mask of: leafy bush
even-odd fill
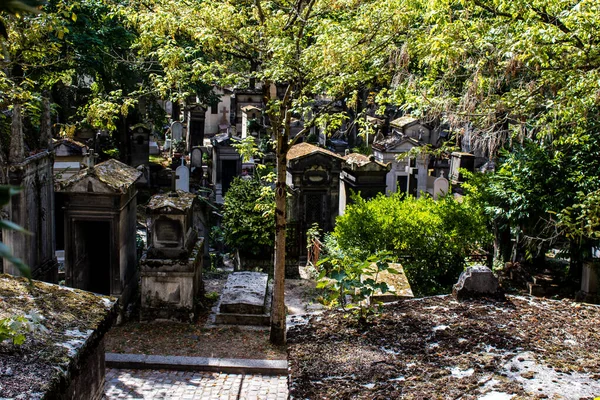
[[[395,194],[389,197],[382,195],[367,201],[355,195],[353,199],[354,203],[348,206],[344,215],[337,218],[333,235],[342,252],[356,251],[358,259],[364,260],[380,251],[390,251],[403,266],[415,295],[428,295],[449,292],[451,288],[464,268],[466,257],[479,251],[488,244],[491,238],[486,226],[486,221],[481,210],[466,197],[459,201],[450,196],[446,196],[436,201],[426,196],[422,196],[418,199]]]
[[[275,210],[274,191],[271,186],[264,184],[257,179],[247,179],[235,178],[226,194],[223,209],[223,220],[222,224],[226,244],[235,248],[242,252],[255,255],[271,253],[274,247],[275,225]]]
[[[389,267],[390,255],[382,254],[373,255],[364,260],[358,259],[349,254],[342,257],[329,257],[322,260],[317,264],[321,266],[326,265],[320,273],[317,288],[326,290],[325,303],[330,306],[340,306],[346,311],[350,310],[358,319],[359,323],[366,323],[368,317],[376,312],[378,303],[372,302],[372,297],[377,291],[388,292],[389,288],[385,282],[377,282],[379,273],[386,270],[391,273],[397,273],[397,271]]]

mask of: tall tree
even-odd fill
[[[406,22],[400,10],[378,1],[320,0],[271,1],[227,0],[218,2],[202,0],[193,3],[156,0],[144,3],[147,11],[141,10],[133,22],[142,31],[141,38],[156,35],[165,38],[161,51],[179,60],[182,56],[195,72],[206,83],[247,87],[256,82],[260,83],[271,132],[276,141],[277,177],[275,198],[276,206],[274,294],[271,318],[271,341],[280,344],[285,342],[285,315],[284,292],[286,213],[286,155],[295,139],[290,137],[290,124],[293,113],[304,117],[305,125],[300,137],[312,127],[330,122],[330,126],[339,125],[341,118],[328,112],[328,105],[313,113],[314,100],[319,96],[330,104],[354,96],[358,90],[376,84],[386,76],[390,50],[405,28]],[[173,42],[180,35],[186,35],[194,39],[202,51],[202,56],[197,56]],[[272,89],[276,85],[283,88],[281,97],[274,96]]]

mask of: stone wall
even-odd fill
[[[53,154],[48,151],[44,151],[27,158],[22,163],[12,163],[8,165],[7,170],[8,184],[21,187],[22,191],[11,198],[11,202],[7,208],[8,219],[20,225],[33,234],[29,235],[10,230],[2,230],[3,241],[12,251],[15,256],[23,260],[31,269],[33,278],[49,282],[57,282],[58,276],[57,262],[54,253],[55,248],[54,231]],[[9,262],[4,259],[3,272],[19,276],[18,270]]]

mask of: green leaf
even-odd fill
[[[7,220],[0,220],[0,229],[4,229],[17,231],[25,234],[32,235],[32,233],[28,231],[19,225],[14,223],[14,222]]]

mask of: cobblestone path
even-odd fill
[[[162,370],[146,370],[114,369],[106,368],[105,400],[122,399],[167,399],[196,400],[232,400],[236,399],[247,400],[283,400],[288,399],[287,376],[250,375]]]

